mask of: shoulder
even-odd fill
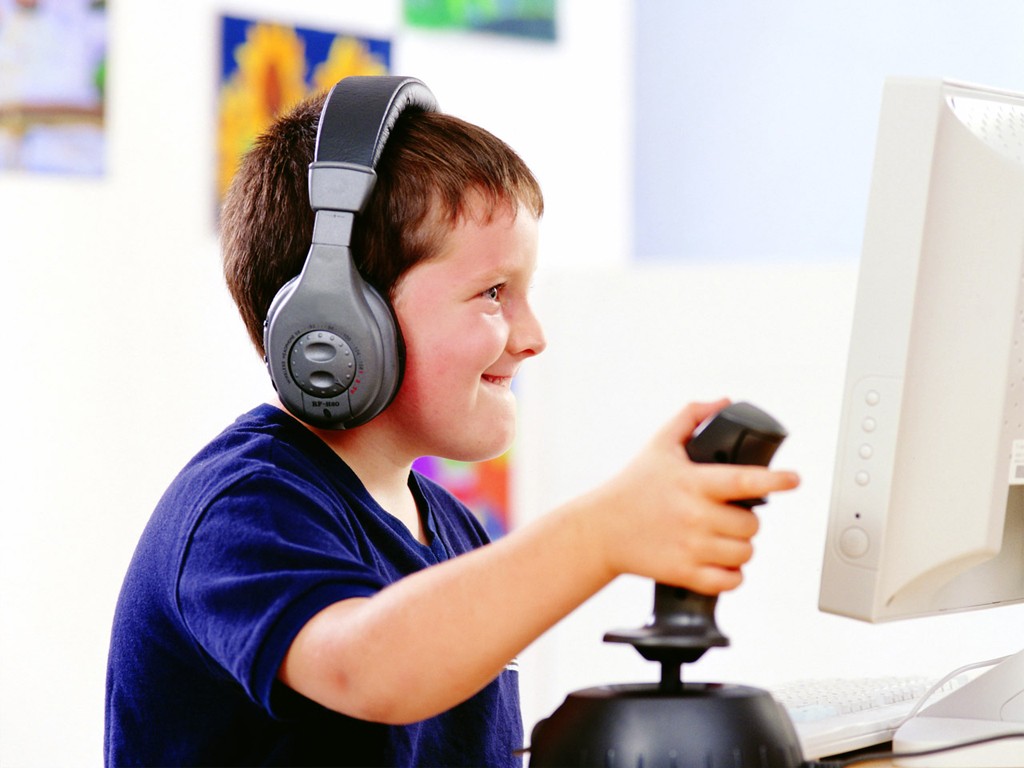
[[[206,505],[232,488],[239,487],[262,490],[264,486],[278,487],[295,484],[308,493],[312,487],[325,490],[355,486],[357,482],[349,469],[323,442],[288,415],[270,406],[261,406],[240,417],[213,439],[188,462],[169,487],[167,495],[182,497],[201,507]]]
[[[197,538],[221,538],[226,545],[242,538],[247,533],[260,529],[268,533],[327,527],[337,528],[347,518],[338,511],[358,502],[359,487],[349,469],[318,438],[288,416],[269,406],[262,406],[238,418],[193,456],[170,483],[151,515],[138,547],[150,559],[157,557],[168,566],[167,572],[177,572],[188,548],[197,543]]]

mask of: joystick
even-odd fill
[[[803,754],[788,715],[766,691],[746,686],[682,682],[681,665],[698,660],[709,648],[727,646],[728,638],[718,629],[714,615],[717,598],[660,583],[655,585],[653,616],[645,627],[606,633],[605,641],[631,644],[644,658],[661,664],[661,683],[607,686],[573,692],[553,714],[536,725],[531,736],[530,767],[565,765],[590,766],[735,766],[799,766]],[[685,446],[691,460],[700,463],[726,463],[767,466],[787,433],[773,417],[747,402],[731,404],[699,425]],[[738,500],[731,503],[748,509],[766,502],[760,498]]]
[[[605,642],[622,642],[632,644],[645,659],[662,663],[661,687],[668,692],[677,692],[681,689],[680,672],[682,664],[697,661],[709,648],[729,645],[728,638],[718,629],[714,615],[718,598],[663,584],[656,584],[652,620],[647,626],[637,629],[606,633]],[[699,425],[686,445],[686,451],[692,461],[700,463],[724,463],[767,466],[787,433],[773,417],[749,403],[741,402],[728,406]],[[733,501],[734,505],[749,509],[766,502],[758,498]]]

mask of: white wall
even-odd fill
[[[635,218],[637,256],[643,259],[665,258],[817,262],[845,258],[859,245],[883,79],[888,75],[945,77],[1024,91],[1024,48],[1018,44],[1024,25],[1024,5],[1008,0],[789,0],[768,5],[745,0],[647,0],[637,3]]]
[[[0,546],[0,766],[99,765],[107,634],[120,579],[149,511],[174,472],[215,430],[268,393],[264,376],[222,287],[212,221],[214,87],[217,14],[264,15],[310,26],[394,37],[394,70],[423,77],[447,110],[485,125],[517,148],[540,177],[548,198],[537,293],[552,343],[523,379],[520,509],[525,518],[606,476],[658,422],[686,400],[726,394],[755,401],[777,415],[793,434],[777,460],[803,472],[804,489],[771,505],[745,587],[722,601],[718,620],[735,645],[708,655],[699,672],[709,678],[758,682],[806,671],[904,668],[927,631],[934,651],[921,662],[945,665],[959,652],[932,623],[916,630],[868,627],[816,615],[814,598],[863,203],[828,210],[829,222],[845,234],[830,246],[830,263],[798,259],[765,267],[758,229],[739,241],[749,217],[734,209],[744,186],[770,197],[781,228],[775,251],[802,232],[807,194],[788,173],[761,177],[736,160],[735,148],[793,147],[790,122],[779,120],[779,100],[755,98],[748,81],[758,74],[789,93],[806,73],[860,86],[844,119],[877,113],[877,87],[860,82],[862,66],[913,40],[929,51],[929,71],[949,55],[987,60],[1001,50],[1011,72],[995,84],[1020,83],[1016,2],[934,3],[967,9],[980,22],[969,28],[950,18],[945,36],[911,35],[913,15],[927,4],[859,3],[843,47],[835,40],[846,32],[810,13],[814,3],[679,2],[689,16],[663,25],[668,51],[656,65],[674,73],[671,100],[709,103],[704,84],[714,82],[765,131],[722,140],[721,114],[706,108],[685,113],[662,157],[683,153],[709,182],[689,197],[670,190],[658,219],[697,233],[680,257],[730,256],[731,266],[704,261],[642,270],[628,269],[632,242],[633,2],[561,0],[558,45],[401,30],[397,1],[279,0],[227,3],[112,3],[108,174],[101,181],[0,174],[0,250],[7,274],[0,316],[8,351],[3,363],[6,403]],[[598,682],[654,678],[654,672],[628,648],[602,645],[604,630],[643,623],[650,606],[649,585],[623,579],[524,653],[524,707],[528,727],[572,689]],[[754,9],[778,48],[764,51],[742,11]],[[870,162],[872,131],[860,128],[849,152]],[[766,78],[781,50],[792,50],[783,80]],[[963,650],[968,657],[1004,650],[996,639]],[[816,115],[817,101],[788,99],[784,108]],[[866,194],[866,168],[852,160],[859,180],[843,179]]]
[[[214,121],[218,14],[263,16],[312,27],[393,38],[393,69],[424,78],[447,110],[490,128],[518,149],[542,179],[553,214],[546,228],[546,251],[580,264],[624,261],[630,236],[625,215],[596,230],[591,225],[594,210],[627,210],[630,106],[630,5],[615,2],[597,16],[580,0],[561,2],[558,45],[403,30],[398,1],[310,0],[228,3],[155,1],[111,3],[108,173],[100,180],[0,174],[0,250],[5,274],[0,316],[8,349],[3,362],[5,412],[0,547],[0,766],[100,765],[105,661],[113,605],[135,542],[157,498],[184,461],[230,419],[268,395],[268,384],[223,288],[213,227]],[[609,111],[583,135],[568,132],[564,118],[607,103]]]

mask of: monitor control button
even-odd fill
[[[868,551],[870,547],[870,540],[868,534],[862,528],[856,527],[849,527],[842,532],[839,541],[839,547],[843,555],[849,558],[859,558],[864,556]]]

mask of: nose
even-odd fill
[[[540,322],[528,301],[524,301],[519,305],[519,309],[513,321],[508,343],[509,351],[520,357],[530,357],[541,353],[548,345]]]

